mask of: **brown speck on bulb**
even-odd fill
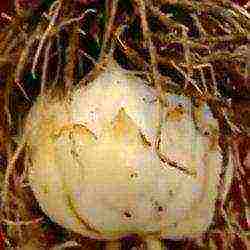
[[[164,210],[165,209],[161,206],[159,206],[158,209],[159,212],[163,212]]]
[[[139,176],[137,172],[133,172],[135,173],[130,174],[131,179],[138,178],[138,176]]]
[[[132,216],[131,212],[127,211],[125,211],[124,214],[125,218],[129,218],[128,219],[132,218]]]
[[[172,190],[169,190],[169,196],[172,197],[173,197],[174,194]]]

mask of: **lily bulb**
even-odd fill
[[[111,61],[103,73],[86,87],[75,89],[68,100],[58,101],[49,96],[41,96],[33,107],[27,119],[26,132],[28,142],[27,159],[29,182],[42,209],[50,218],[64,227],[91,238],[110,241],[116,241],[133,233],[144,237],[149,249],[160,249],[159,241],[164,238],[185,237],[195,237],[205,231],[211,222],[213,216],[222,157],[218,144],[218,124],[207,105],[202,104],[194,109],[199,129],[195,126],[191,113],[192,107],[191,101],[186,96],[166,94],[166,106],[163,113],[164,116],[158,148],[156,147],[159,110],[156,92],[136,75],[121,68],[115,61]],[[119,249],[119,244],[109,242],[106,249]],[[232,163],[230,159],[228,171],[232,171]],[[228,187],[231,178],[227,178],[226,182]]]

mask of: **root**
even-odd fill
[[[47,46],[45,50],[45,54],[43,66],[42,71],[41,88],[40,92],[42,96],[44,93],[45,85],[47,81],[47,75],[48,67],[50,52],[52,44],[52,43],[53,42],[49,41]]]
[[[148,238],[147,236],[145,240],[146,244],[147,250],[163,250],[163,248],[161,240],[150,236],[148,236]]]
[[[111,241],[106,243],[105,250],[121,250],[121,242],[119,241],[113,241],[115,242]]]
[[[5,175],[5,177],[2,194],[2,203],[6,212],[6,214],[9,214],[8,208],[9,200],[9,196],[10,178],[12,174],[13,174],[16,162],[17,161],[19,156],[24,149],[26,144],[26,140],[23,140],[20,144],[11,158],[8,163]]]
[[[113,50],[109,50],[110,46],[110,42],[112,31],[114,32],[114,25],[115,17],[117,12],[118,2],[117,0],[113,0],[111,5],[111,9],[109,13],[109,8],[109,0],[105,0],[106,6],[106,12],[110,14],[109,15],[109,18],[107,23],[106,24],[101,51],[100,52],[99,57],[96,63],[95,62],[95,67],[79,82],[79,86],[84,86],[88,82],[93,81],[104,69],[107,64]]]
[[[54,14],[52,17],[50,22],[39,43],[38,48],[34,57],[34,59],[31,72],[32,72],[33,77],[36,78],[35,73],[36,67],[38,63],[38,60],[40,56],[42,50],[46,41],[47,41],[48,37],[54,35],[55,29],[56,20],[57,20],[61,6],[61,2],[59,2]]]

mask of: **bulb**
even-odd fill
[[[195,108],[196,119],[200,129],[196,128],[192,115],[192,103],[186,96],[169,94],[165,97],[168,104],[164,111],[161,135],[158,149],[156,146],[159,103],[154,89],[148,86],[144,81],[123,69],[112,60],[102,74],[84,88],[80,87],[72,92],[71,98],[63,101],[58,101],[49,96],[43,96],[39,98],[29,114],[26,124],[26,135],[28,139],[27,163],[30,184],[41,207],[50,218],[66,228],[95,239],[116,240],[133,233],[145,236],[154,234],[158,239],[180,237],[194,237],[204,232],[211,222],[213,216],[222,158],[218,145],[218,124],[207,105],[203,104]],[[230,158],[229,171],[232,171],[232,163]],[[225,183],[230,184],[229,176]]]

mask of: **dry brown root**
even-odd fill
[[[146,249],[149,250],[163,250],[162,243],[162,241],[158,238],[151,236],[147,236],[145,240],[146,245]]]
[[[153,236],[148,236],[144,239],[145,247],[146,248],[141,249],[141,247],[139,248],[134,248],[136,247],[131,248],[131,250],[135,249],[142,250],[144,249],[149,250],[163,250],[163,245],[161,240],[160,239]],[[121,241],[117,240],[119,241],[111,241],[106,243],[106,247],[105,250],[121,250]]]
[[[121,250],[121,241],[117,240],[119,241],[111,241],[106,243],[105,250]]]

